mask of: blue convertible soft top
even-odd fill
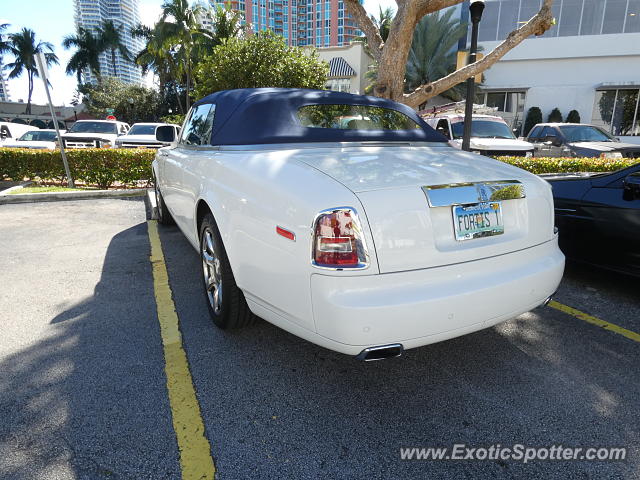
[[[215,104],[215,115],[211,141],[211,145],[239,145],[285,143],[322,142],[379,141],[446,142],[446,138],[429,126],[410,108],[402,104],[381,98],[323,90],[290,89],[278,88],[257,88],[220,91],[210,95],[195,103],[194,106],[206,103]],[[422,128],[402,130],[370,130],[330,128],[313,128],[302,126],[297,115],[299,108],[309,105],[359,105],[385,108],[401,112]]]

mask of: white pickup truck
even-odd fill
[[[534,144],[517,139],[505,121],[499,116],[480,114],[472,114],[472,127],[470,143],[471,151],[488,156],[533,156]],[[423,116],[426,122],[449,140],[449,144],[455,148],[461,149],[464,126],[464,113],[451,113],[437,114],[433,116]]]
[[[121,135],[125,135],[129,130],[130,126],[126,123],[114,120],[79,120],[64,134],[60,134],[65,148],[113,148],[115,145],[115,140]]]

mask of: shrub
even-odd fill
[[[580,115],[578,111],[576,110],[571,110],[567,116],[565,122],[568,123],[580,123],[581,121]]]
[[[325,87],[329,64],[319,59],[316,52],[307,52],[297,47],[289,47],[283,38],[268,31],[253,34],[245,38],[230,38],[223,40],[221,44],[213,48],[212,53],[199,62],[195,74],[196,96],[200,98],[217,91],[237,88],[280,87],[321,89]]]
[[[498,160],[523,169],[535,174],[552,173],[583,172],[608,172],[617,170],[631,166],[640,163],[640,159],[625,159],[576,158],[542,157],[527,158],[523,157],[510,157],[505,156],[496,158]]]
[[[178,113],[173,113],[175,114],[171,114],[161,117],[161,121],[167,123],[171,124],[175,124],[181,126],[184,122],[186,116],[187,115]]]
[[[563,121],[563,118],[561,113],[559,109],[558,108],[554,108],[549,115],[548,118],[547,122],[552,123],[558,123]]]
[[[524,130],[523,135],[526,137],[534,126],[539,123],[543,123],[543,119],[541,109],[538,107],[531,107],[528,111],[525,122]]]
[[[71,173],[74,179],[103,188],[107,188],[116,183],[124,185],[133,185],[141,181],[149,181],[151,174],[151,163],[155,155],[155,150],[135,149],[79,149],[66,151]],[[25,179],[34,179],[60,181],[65,179],[64,167],[59,151],[0,148],[0,179],[6,178],[18,181]]]

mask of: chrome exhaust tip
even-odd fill
[[[543,302],[542,306],[545,307],[552,301],[554,296],[556,292],[555,292],[550,296]]]
[[[380,346],[370,347],[363,350],[354,358],[357,360],[367,362],[387,359],[401,356],[404,350],[403,345],[401,344],[391,344]]]

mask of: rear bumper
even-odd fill
[[[318,342],[343,353],[356,355],[366,347],[399,343],[406,349],[437,342],[485,328],[514,317],[540,305],[556,291],[564,272],[564,257],[558,247],[557,237],[552,241],[524,250],[481,260],[453,265],[413,271],[366,276],[343,277],[314,274],[311,280],[314,320],[317,334],[325,340]]]

